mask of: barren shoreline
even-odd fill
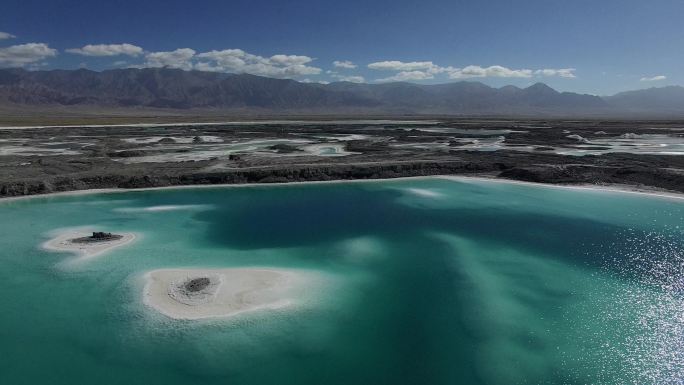
[[[446,119],[437,121],[375,120],[348,120],[342,121],[310,119],[221,123],[148,124],[115,126],[94,124],[89,126],[9,129],[0,129],[0,200],[12,197],[84,190],[135,189],[174,186],[270,184],[278,183],[391,179],[406,177],[453,176],[495,177],[502,179],[563,185],[617,186],[631,190],[684,193],[684,121],[586,121],[511,119]]]
[[[372,125],[387,124],[431,125],[439,122],[434,120],[411,120],[389,119],[356,119],[334,120],[277,120],[268,119],[264,120],[246,120],[242,121],[238,120],[222,121],[163,123],[159,121],[147,123],[113,124],[77,124],[55,125],[0,125],[0,130],[17,130],[32,129],[55,128],[85,127],[90,128],[115,127],[132,127],[145,128],[161,126],[175,127],[196,126],[253,125],[269,125],[292,124],[308,125],[327,124],[339,124],[343,125],[364,124]]]

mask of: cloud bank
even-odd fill
[[[57,55],[57,50],[50,48],[47,44],[41,43],[28,43],[26,44],[16,45],[0,48],[0,67],[4,66],[11,67],[22,67],[33,64],[37,64],[46,59]]]
[[[378,82],[388,82],[401,81],[420,80],[424,80],[433,79],[435,75],[422,71],[402,71],[389,77],[377,79]]]
[[[384,61],[371,63],[367,66],[369,69],[381,71],[392,71],[397,73],[391,76],[385,78],[377,79],[380,82],[402,81],[419,80],[424,80],[433,79],[436,74],[444,73],[455,69],[451,67],[442,67],[435,64],[431,61],[411,62],[394,61]]]
[[[574,73],[577,70],[574,68],[566,68],[562,69],[546,69],[536,70],[534,74],[545,76],[558,76],[564,78],[574,78],[576,77]]]
[[[336,60],[332,62],[332,69],[325,72],[327,79],[312,79],[308,77],[323,74],[323,70],[312,63],[316,60],[310,56],[281,54],[262,56],[250,53],[240,49],[227,49],[198,52],[190,48],[179,48],[175,50],[151,52],[133,44],[122,43],[120,44],[89,44],[79,48],[70,48],[65,52],[88,57],[115,57],[126,56],[137,59],[118,60],[111,65],[117,67],[126,66],[138,68],[171,68],[241,74],[243,73],[276,78],[289,78],[319,82],[336,80],[360,83],[366,82],[366,78],[360,74],[348,73],[359,66],[353,62],[348,60]],[[422,81],[434,79],[438,76],[443,79],[498,78],[520,78],[524,79],[546,77],[575,78],[575,68],[544,68],[534,69],[522,68],[516,69],[498,65],[487,66],[469,65],[464,67],[442,66],[430,61],[413,61],[387,60],[369,63],[366,67],[372,71],[385,72],[384,76],[374,80],[378,82],[407,81]],[[42,65],[45,59],[56,56],[58,51],[43,43],[30,43],[0,48],[0,66],[21,67]],[[644,78],[640,81],[657,81],[667,79],[662,75]],[[0,40],[15,37],[8,33],[0,32]]]
[[[451,79],[484,78],[531,78],[535,76],[551,77],[554,76],[566,78],[575,78],[574,68],[551,69],[540,69],[536,70],[528,69],[511,69],[503,66],[497,65],[486,67],[471,65],[462,68],[458,68],[450,66],[444,67],[435,64],[431,61],[410,62],[394,61],[386,61],[376,62],[368,64],[369,69],[381,71],[389,71],[396,72],[394,75],[376,80],[381,82],[394,81],[425,80],[432,79],[438,74],[445,74]]]
[[[86,56],[102,57],[123,55],[132,56],[138,56],[143,54],[143,48],[130,44],[125,43],[123,44],[107,44],[87,45],[81,48],[77,48],[67,49],[66,52]]]
[[[280,78],[287,78],[320,74],[322,69],[309,65],[314,59],[308,56],[294,55],[286,55],[280,54],[269,57],[264,57],[248,53],[240,49],[226,49],[228,50],[212,51],[197,55],[198,62],[195,66],[196,69],[208,71],[239,73],[247,73],[256,75]]]
[[[366,79],[362,76],[354,75],[350,75],[332,74],[331,77],[339,81],[343,81],[355,83],[364,83]]]
[[[193,70],[233,73],[246,73],[277,78],[293,78],[301,76],[316,75],[320,74],[322,70],[309,64],[315,59],[307,56],[278,54],[268,57],[264,57],[246,52],[240,49],[215,50],[198,54],[195,50],[188,48],[182,48],[174,51],[154,52],[145,53],[145,61],[141,67],[166,67]]]
[[[643,77],[639,80],[642,82],[645,82],[662,81],[667,79],[668,78],[664,75],[656,75],[658,76],[648,77]]]
[[[357,68],[357,65],[350,61],[334,61],[332,65],[336,68],[349,69],[353,69]]]
[[[141,67],[149,67],[153,68],[166,67],[188,70],[193,69],[193,64],[191,61],[197,52],[189,48],[181,48],[173,51],[152,52],[145,55],[145,62]]]
[[[453,79],[476,78],[494,77],[509,78],[528,78],[532,77],[533,71],[528,69],[518,69],[516,70],[497,65],[487,67],[483,67],[474,65],[470,65],[461,69],[457,68],[449,72],[449,78]]]
[[[368,64],[368,68],[376,70],[393,71],[428,71],[432,71],[441,70],[441,68],[430,61],[416,62],[388,61],[383,61],[381,62],[376,62]]]

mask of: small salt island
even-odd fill
[[[68,230],[60,233],[54,238],[44,243],[43,248],[50,251],[65,252],[72,252],[83,258],[91,258],[102,254],[115,248],[118,248],[131,242],[137,237],[132,233],[126,233],[116,234],[105,232],[94,231],[90,233],[83,230]]]
[[[304,292],[310,289],[317,280],[313,273],[281,269],[239,268],[227,269],[161,269],[146,273],[143,301],[146,305],[171,318],[191,320],[221,317],[229,317],[248,312],[278,309],[294,305]]]

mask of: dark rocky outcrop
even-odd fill
[[[204,277],[200,277],[198,278],[191,279],[184,283],[184,289],[189,292],[198,292],[203,290],[209,286],[211,282],[210,278]]]
[[[93,232],[91,236],[84,237],[78,238],[71,240],[71,242],[78,243],[85,243],[83,244],[92,243],[107,242],[121,239],[124,237],[121,235],[104,232]]]

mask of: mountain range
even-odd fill
[[[134,69],[130,68],[98,72],[85,69],[71,70],[30,71],[22,69],[0,69],[0,105],[6,110],[16,107],[29,111],[33,108],[75,106],[81,108],[154,109],[270,112],[274,113],[347,114],[411,114],[480,115],[599,116],[603,115],[684,116],[684,87],[673,86],[626,92],[607,97],[556,91],[541,82],[526,88],[511,86],[494,88],[479,82],[465,81],[444,84],[424,85],[402,82],[375,84],[340,82],[327,84],[305,83],[287,79],[277,79],[246,74],[231,74],[163,68]]]

